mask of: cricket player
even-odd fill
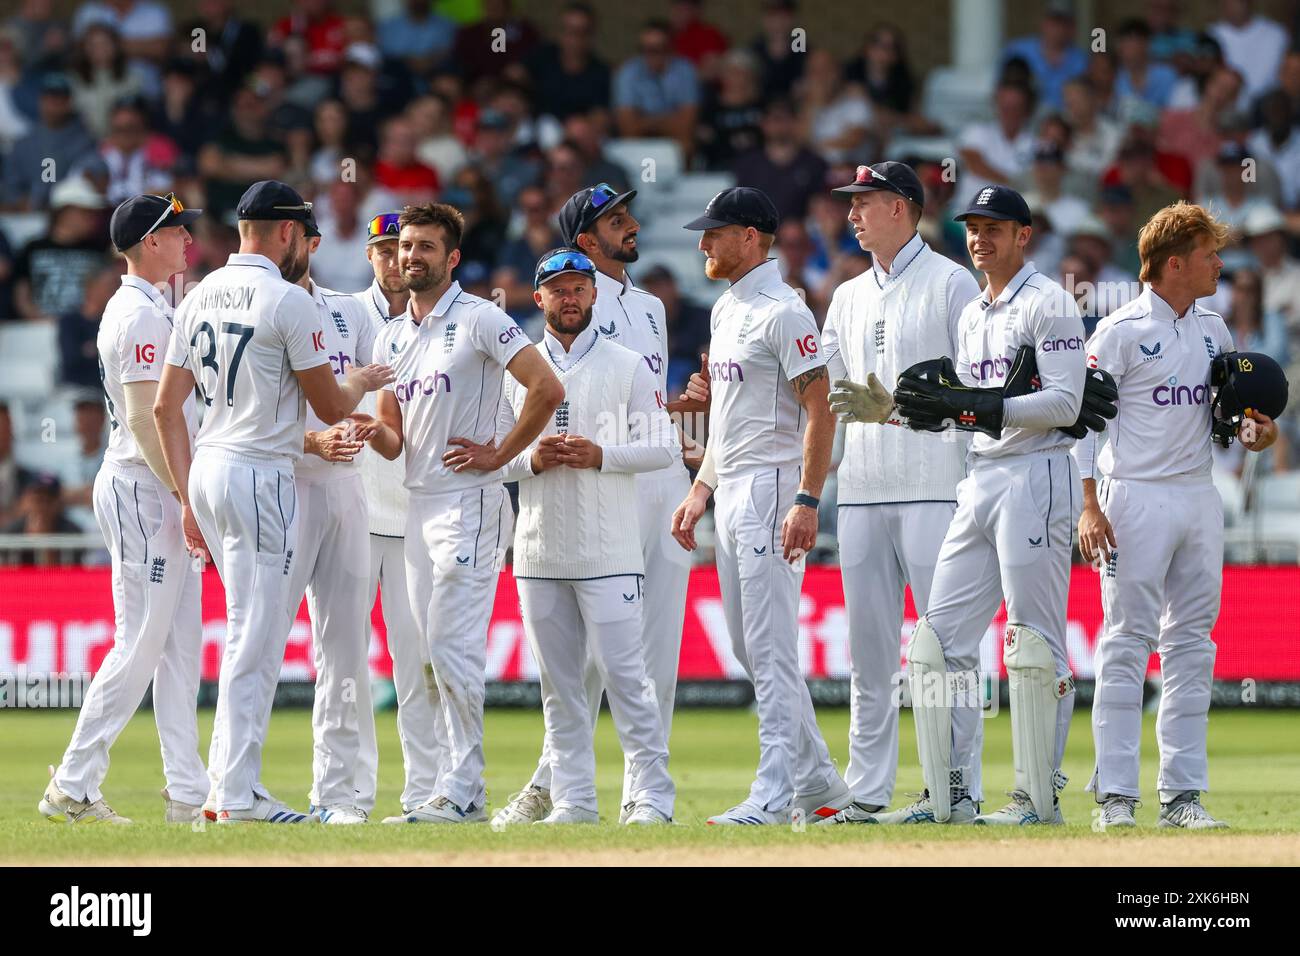
[[[585,678],[588,661],[595,662],[625,755],[626,776],[621,823],[653,825],[672,822],[674,795],[659,701],[648,678],[643,645],[643,537],[634,534],[640,486],[634,476],[662,470],[681,455],[675,429],[665,410],[658,378],[639,353],[619,345],[597,329],[592,316],[600,282],[595,262],[577,249],[563,248],[546,253],[536,266],[534,298],[547,320],[538,351],[564,386],[566,396],[538,440],[521,452],[506,470],[507,480],[519,480],[519,512],[514,541],[514,568],[526,632],[539,666],[553,807],[541,823],[598,823],[593,738],[595,723]],[[528,392],[508,375],[498,425],[499,436],[513,431]],[[497,816],[493,826],[523,821]]]
[[[202,281],[179,306],[154,409],[166,461],[181,498],[186,544],[212,555],[225,588],[228,618],[209,768],[213,788],[205,809],[218,822],[314,823],[315,817],[293,811],[272,797],[258,782],[263,744],[292,615],[290,583],[297,543],[299,508],[292,468],[303,453],[307,403],[325,425],[335,424],[351,413],[362,396],[392,380],[392,370],[381,365],[356,366],[337,384],[315,301],[295,283],[306,273],[310,207],[294,189],[279,181],[261,181],[248,188],[238,204],[240,251]],[[206,409],[192,461],[183,416],[184,401],[197,385]]]
[[[1160,210],[1140,231],[1142,295],[1102,320],[1088,343],[1088,365],[1109,370],[1118,386],[1121,415],[1107,433],[1083,437],[1075,447],[1083,488],[1083,510],[1078,524],[1082,557],[1101,564],[1104,631],[1096,649],[1096,685],[1092,715],[1097,767],[1087,788],[1102,805],[1100,820],[1104,827],[1135,827],[1138,802],[1143,685],[1151,652],[1159,652],[1163,682],[1157,719],[1159,826],[1201,829],[1226,827],[1200,804],[1200,793],[1208,788],[1207,731],[1215,650],[1210,634],[1219,613],[1223,554],[1222,502],[1211,478],[1212,389],[1215,367],[1226,362],[1235,347],[1222,317],[1195,304],[1197,299],[1215,294],[1222,263],[1218,253],[1227,242],[1228,228],[1200,206],[1180,202]],[[1261,410],[1241,436],[1244,447],[1259,452],[1277,440],[1277,425]]]
[[[130,823],[104,803],[100,788],[109,768],[109,749],[138,707],[152,678],[154,714],[159,731],[166,788],[162,791],[166,822],[191,822],[209,792],[207,775],[199,754],[195,707],[201,667],[201,575],[194,571],[181,529],[181,506],[162,455],[152,411],[174,312],[159,290],[172,276],[185,270],[185,251],[192,241],[187,227],[202,211],[186,209],[171,195],[140,195],[123,202],[112,215],[110,232],[115,248],[127,258],[127,274],[105,309],[96,340],[110,426],[109,443],[93,489],[94,512],[112,557],[112,584],[115,613],[114,643],[85,697],[70,744],[40,804],[41,814],[54,821]],[[197,428],[193,395],[180,408],[187,443]]]
[[[706,821],[715,825],[782,824],[803,816],[829,817],[852,802],[852,795],[834,768],[817,724],[798,658],[798,607],[806,552],[816,544],[818,500],[829,466],[836,420],[828,405],[829,380],[814,318],[795,291],[782,281],[776,260],[767,258],[779,223],[775,206],[761,189],[738,187],[721,191],[686,229],[700,230],[707,277],[732,283],[712,309],[710,350],[711,394],[710,434],[699,477],[673,516],[673,535],[687,551],[695,548],[694,530],[711,494],[716,493],[716,552],[721,594],[734,653],[754,683],[759,723],[759,763],[755,781],[746,800]]]
[[[378,591],[382,588],[382,607],[398,705],[397,728],[403,755],[405,781],[401,797],[402,815],[435,798],[438,769],[446,760],[433,729],[441,719],[428,653],[409,598],[404,556],[408,493],[403,484],[405,476],[404,453],[391,461],[376,453],[360,456],[362,478],[368,506],[370,553],[370,574],[367,605],[372,608]],[[379,214],[368,222],[365,252],[375,277],[370,287],[354,295],[368,315],[376,334],[406,312],[410,294],[398,264],[399,211]],[[361,756],[368,781],[377,777],[377,751],[367,744]],[[373,416],[378,408],[375,395],[367,395],[358,408]]]
[[[375,353],[393,364],[397,380],[380,394],[377,419],[382,426],[368,441],[390,461],[406,448],[406,487],[410,493],[405,554],[409,594],[428,650],[441,718],[431,729],[448,756],[438,775],[436,796],[392,821],[418,823],[461,823],[487,820],[482,741],[487,628],[513,517],[500,470],[538,436],[563,398],[563,386],[514,321],[490,302],[462,291],[451,275],[459,262],[464,222],[461,212],[444,203],[408,206],[400,217],[399,264],[411,295],[407,313],[386,326],[379,335]],[[495,429],[506,369],[528,392],[512,432],[495,442]]]
[[[912,429],[944,429],[953,425],[974,431],[967,477],[958,484],[958,505],[938,555],[927,610],[914,629],[907,649],[912,703],[926,792],[912,805],[877,818],[883,823],[1061,823],[1057,794],[1066,782],[1060,768],[1075,693],[1065,643],[1072,529],[1081,505],[1078,473],[1068,452],[1073,441],[1059,428],[1074,427],[1080,418],[1085,378],[1082,320],[1072,297],[1023,258],[1032,222],[1025,199],[1005,185],[983,187],[956,219],[966,223],[968,252],[987,280],[984,292],[966,306],[960,319],[956,371],[948,357],[903,371],[894,394],[898,412]],[[1009,674],[1016,780],[1010,804],[982,817],[970,791],[978,777],[980,704],[979,643],[1002,598],[1008,607],[1003,659]],[[1038,390],[1009,388],[1029,359],[1036,360]]]
[[[968,270],[932,250],[915,231],[925,202],[922,185],[912,168],[900,162],[884,162],[858,168],[853,182],[832,191],[852,197],[848,216],[861,249],[872,254],[872,268],[835,289],[822,332],[822,348],[832,380],[831,407],[846,421],[845,450],[839,469],[837,532],[848,622],[851,675],[850,756],[846,780],[855,802],[821,823],[870,823],[892,800],[898,757],[898,701],[896,697],[906,587],[910,584],[918,615],[925,613],[940,546],[956,507],[956,485],[964,478],[968,436],[955,430],[939,435],[899,427],[891,394],[900,371],[935,355],[956,355],[960,312],[981,291]]]
[[[298,507],[298,537],[289,584],[290,627],[305,590],[312,627],[313,657],[317,674],[313,712],[313,775],[309,811],[329,825],[364,824],[375,801],[377,756],[362,759],[367,747],[373,756],[376,745],[368,659],[371,601],[367,592],[369,565],[357,559],[369,551],[367,505],[358,460],[369,423],[345,419],[331,427],[308,409],[303,454],[293,468]],[[371,365],[376,330],[363,306],[353,296],[318,287],[306,270],[295,282],[312,297],[333,376],[342,384],[352,367]],[[311,213],[306,226],[308,265],[322,238]]]
[[[594,325],[601,335],[640,354],[656,384],[654,399],[659,410],[680,411],[683,403],[667,401],[668,346],[665,310],[661,300],[633,285],[625,266],[639,259],[638,224],[629,208],[636,191],[618,192],[603,182],[573,194],[558,213],[562,236],[569,247],[584,252],[595,265]],[[691,559],[671,537],[671,513],[689,490],[689,479],[679,451],[661,468],[635,474],[636,506],[644,567],[644,604],[655,612],[643,616],[642,635],[646,669],[657,699],[666,736],[671,727]],[[550,756],[545,750],[530,784],[498,813],[502,823],[525,822],[543,818],[550,811]],[[596,660],[588,658],[586,684],[593,727],[600,711],[602,686]],[[631,764],[626,765],[620,823],[633,811]]]

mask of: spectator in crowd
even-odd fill
[[[1221,132],[1226,118],[1235,108],[1242,86],[1241,75],[1231,67],[1221,65],[1208,77],[1201,97],[1194,107],[1186,109],[1167,109],[1161,114],[1158,140],[1164,150],[1184,157],[1194,167],[1206,160],[1213,159],[1222,144]]]
[[[1137,275],[1140,271],[1140,258],[1137,239],[1142,223],[1137,222],[1135,204],[1131,190],[1121,184],[1104,188],[1101,192],[1097,208],[1098,216],[1105,225],[1112,239],[1112,258],[1116,266],[1128,274]]]
[[[533,278],[536,264],[544,253],[564,244],[553,222],[549,200],[546,191],[538,185],[530,185],[520,191],[516,207],[520,223],[511,225],[513,236],[502,248],[490,281],[493,288],[503,289],[505,296],[505,308],[521,325],[530,338],[539,340],[543,321],[533,300]]]
[[[1096,270],[1093,263],[1076,253],[1066,251],[1059,263],[1058,281],[1067,293],[1073,297],[1082,317],[1086,336],[1091,336],[1100,320],[1096,302],[1097,295]]]
[[[507,206],[514,206],[520,189],[536,180],[540,172],[540,164],[529,155],[517,151],[513,145],[513,124],[505,114],[495,110],[484,110],[479,116],[475,140],[469,164],[480,170],[493,185],[498,201]]]
[[[233,211],[242,195],[252,183],[263,180],[282,179],[288,168],[288,157],[285,148],[267,129],[268,103],[253,88],[246,86],[237,90],[233,98],[228,125],[215,139],[202,147],[198,157],[198,171],[207,182],[206,215],[221,217]]]
[[[1266,307],[1263,294],[1263,283],[1259,272],[1244,267],[1232,273],[1230,306],[1226,317],[1236,348],[1240,351],[1264,352],[1285,367],[1289,359],[1288,336],[1286,322],[1282,314]]]
[[[1102,174],[1115,162],[1122,137],[1122,131],[1118,124],[1101,113],[1101,105],[1087,77],[1080,76],[1066,83],[1063,90],[1065,108],[1064,117],[1071,130],[1070,143],[1065,156],[1068,189],[1088,201],[1096,194]]]
[[[879,144],[869,144],[869,132],[872,126],[873,114],[867,96],[860,86],[845,82],[839,61],[828,50],[821,48],[810,51],[804,74],[797,86],[795,100],[799,105],[800,137],[829,163],[845,162],[861,156],[875,153]]]
[[[1286,30],[1277,22],[1254,13],[1254,4],[1249,0],[1222,0],[1221,5],[1223,19],[1211,24],[1207,30],[1220,44],[1225,61],[1235,68],[1245,79],[1242,106],[1275,86],[1283,57],[1291,44]]]
[[[1039,34],[1012,40],[1004,48],[1002,58],[1003,65],[1013,58],[1023,60],[1030,70],[1039,99],[1054,111],[1064,108],[1063,89],[1065,83],[1085,72],[1088,58],[1083,50],[1075,45],[1075,21],[1072,5],[1067,2],[1050,2],[1040,21]]]
[[[23,81],[21,53],[14,39],[15,31],[0,32],[0,166],[15,143],[29,132],[31,123],[19,105],[19,88]]]
[[[639,55],[625,62],[614,75],[613,102],[618,133],[624,137],[667,137],[678,142],[686,156],[690,156],[692,138],[700,97],[696,72],[688,60],[672,55],[670,30],[665,21],[653,20],[644,25],[640,35]]]
[[[737,182],[760,189],[770,197],[775,205],[782,221],[791,218],[801,218],[806,214],[809,194],[825,186],[827,163],[800,141],[798,122],[793,106],[788,99],[778,99],[769,104],[764,114],[762,125],[764,143],[762,147],[739,155],[732,166]]]
[[[458,172],[452,188],[441,198],[461,210],[465,218],[465,227],[460,249],[461,261],[456,274],[463,287],[475,294],[491,297],[489,279],[507,235],[508,217],[493,186],[498,182],[478,163],[470,163]],[[525,181],[512,194],[512,201],[516,201]]]
[[[144,90],[144,84],[138,71],[128,68],[127,58],[117,34],[112,27],[102,23],[90,25],[79,39],[69,75],[74,107],[90,133],[97,139],[107,135],[112,107],[124,99],[138,96]]]
[[[16,321],[20,318],[17,314],[13,302],[14,269],[15,265],[13,249],[4,230],[0,228],[0,322]]]
[[[58,344],[60,359],[60,383],[82,389],[99,389],[101,385],[100,368],[96,339],[105,306],[119,287],[122,271],[120,260],[107,262],[86,281],[82,301],[73,309],[58,316]]]
[[[710,311],[683,296],[672,272],[664,265],[656,265],[639,276],[641,288],[658,298],[664,306],[669,347],[669,359],[667,382],[669,394],[678,394],[685,386],[691,375],[700,369],[701,355],[708,351],[711,336]]]
[[[93,390],[84,390],[74,399],[73,420],[76,443],[62,469],[60,498],[68,519],[82,531],[94,531],[97,525],[93,510],[92,495],[95,478],[102,464],[107,443],[107,416],[104,397]]]
[[[579,178],[586,183],[607,182],[622,192],[629,188],[628,172],[606,156],[603,146],[602,126],[592,114],[573,114],[566,119],[564,125],[565,142],[577,151],[583,170]]]
[[[512,146],[518,151],[535,152],[542,137],[541,124],[535,116],[526,86],[511,82],[501,82],[496,84],[485,104],[486,108],[502,113],[508,118],[513,132]],[[552,132],[556,125],[551,117],[547,117],[545,124]]]
[[[338,76],[338,97],[348,111],[348,127],[351,140],[355,144],[372,148],[379,141],[380,127],[386,118],[400,108],[400,104],[392,100],[386,100],[380,93],[379,55],[372,46],[354,43],[347,48],[345,59]]]
[[[1232,272],[1249,264],[1251,256],[1242,244],[1242,229],[1247,218],[1254,209],[1271,205],[1267,199],[1259,195],[1255,188],[1254,177],[1249,171],[1250,158],[1242,144],[1232,141],[1226,141],[1215,158],[1216,177],[1213,191],[1196,197],[1198,204],[1214,210],[1215,217],[1230,228],[1230,243],[1220,252],[1225,271]]]
[[[51,171],[55,182],[70,175],[80,162],[94,153],[95,144],[73,109],[70,84],[65,74],[49,73],[43,78],[39,106],[39,117],[27,135],[17,141],[4,163],[3,196],[0,200],[0,210],[16,211],[43,210],[48,206],[52,186]]]
[[[843,194],[836,194],[826,190],[813,191],[809,199],[807,228],[812,246],[812,250],[804,269],[810,283],[821,288],[837,262],[846,255],[859,257],[864,255],[847,220],[848,204],[839,197]],[[830,176],[832,182],[843,182],[845,177]]]
[[[14,427],[10,409],[7,403],[0,401],[0,527],[7,526],[19,517],[19,503],[25,488],[37,478],[37,473],[19,464],[14,457]]]
[[[337,176],[327,187],[329,201],[325,212],[317,215],[317,226],[322,238],[318,249],[310,257],[311,278],[319,285],[337,292],[354,293],[368,288],[374,278],[372,269],[364,254],[367,235],[366,225],[368,221],[361,208],[369,182],[369,175],[359,163],[357,181],[344,181]]]
[[[1300,129],[1294,124],[1288,98],[1281,89],[1264,94],[1258,105],[1263,128],[1255,130],[1247,140],[1247,155],[1267,162],[1278,176],[1282,203],[1288,209],[1295,209],[1300,203]]]
[[[1078,257],[1088,264],[1086,271],[1093,285],[1093,313],[1099,320],[1138,296],[1140,288],[1135,274],[1125,272],[1114,262],[1114,238],[1101,220],[1091,215],[1080,221],[1068,235],[1067,255]]]
[[[80,307],[87,281],[104,265],[107,253],[104,223],[105,201],[84,178],[74,177],[58,183],[53,192],[50,226],[47,234],[31,241],[22,249],[15,263],[15,304],[20,316],[29,319],[51,319]]]
[[[1182,198],[1183,192],[1176,187],[1157,162],[1157,154],[1148,129],[1134,127],[1120,149],[1116,163],[1103,177],[1103,186],[1122,185],[1128,188],[1134,200],[1136,221],[1144,224],[1160,209]],[[1190,169],[1182,157],[1175,157],[1182,162],[1181,175],[1190,181]]]
[[[153,0],[89,0],[81,5],[74,16],[72,26],[74,37],[79,39],[94,25],[108,25],[121,39],[124,50],[130,63],[142,77],[144,85],[143,92],[152,97],[159,91],[160,67],[167,57],[173,34],[173,23],[171,15],[166,6]]]
[[[436,93],[431,93],[419,97],[408,104],[405,114],[412,124],[417,140],[416,155],[420,162],[434,169],[438,174],[439,182],[449,182],[460,167],[468,161],[469,155],[464,145],[453,133],[451,119],[451,105],[443,95]]]
[[[738,154],[758,148],[761,144],[762,107],[758,63],[752,51],[737,48],[725,54],[720,61],[717,87],[708,87],[697,131],[697,145],[705,166],[710,169],[728,169]]]
[[[149,122],[150,127],[173,142],[188,164],[194,163],[202,145],[209,137],[211,130],[220,126],[221,115],[208,99],[200,94],[196,80],[197,69],[192,60],[178,58],[170,61],[162,72],[162,96],[152,111]]]
[[[1086,70],[1084,76],[1088,81],[1104,113],[1114,117],[1113,105],[1118,67],[1118,59],[1109,52],[1094,52],[1089,56]]]
[[[71,37],[66,21],[54,12],[54,0],[21,0],[18,12],[5,20],[4,29],[16,37],[18,50],[22,57],[24,68],[36,72],[45,72],[53,66],[63,62],[71,45]]]
[[[57,476],[50,474],[38,474],[25,485],[19,499],[15,517],[7,524],[0,528],[0,532],[8,534],[40,535],[81,533],[82,529],[67,516],[61,502],[62,484]],[[20,564],[42,566],[58,564],[62,555],[64,563],[79,564],[83,558],[80,550],[66,551],[50,548],[19,550],[10,554]]]
[[[567,4],[561,12],[555,41],[538,47],[528,59],[527,67],[535,98],[542,112],[562,121],[573,115],[609,109],[611,92],[611,75],[609,67],[594,51],[596,20],[591,6],[583,1]]]
[[[1145,4],[1145,20],[1150,29],[1150,54],[1153,59],[1170,64],[1179,69],[1195,52],[1198,37],[1194,31],[1180,24],[1182,16],[1181,0],[1148,0]]]
[[[477,22],[466,24],[458,30],[454,43],[454,60],[468,85],[473,85],[480,77],[508,75],[517,71],[510,69],[524,63],[540,41],[540,36],[535,26],[525,17],[516,15],[509,0],[483,0],[483,15]],[[502,31],[503,42],[498,41],[498,30]]]
[[[317,185],[326,186],[340,178],[343,160],[355,154],[355,145],[349,133],[349,115],[341,101],[334,99],[321,100],[315,109],[313,122],[315,150],[310,160],[310,179]]]
[[[1285,95],[1289,107],[1292,125],[1300,125],[1300,52],[1288,52],[1285,57],[1279,73],[1278,91]]]
[[[434,169],[420,162],[416,154],[417,139],[413,125],[403,116],[396,116],[387,120],[382,127],[378,158],[373,169],[376,183],[394,194],[402,205],[430,202],[435,198],[440,186],[438,175]]]
[[[1195,45],[1190,55],[1183,58],[1179,70],[1179,76],[1166,107],[1173,109],[1192,109],[1200,99],[1205,85],[1216,70],[1228,65],[1224,60],[1219,42],[1207,32],[1196,35]]]
[[[569,196],[583,188],[585,164],[579,150],[570,142],[560,142],[546,153],[544,166],[539,181],[546,190],[551,209],[558,211]]]
[[[805,303],[813,314],[819,326],[824,322],[827,307],[832,289],[823,289],[809,277],[808,267],[815,251],[806,224],[801,217],[781,220],[772,250],[779,262],[781,274],[785,282],[793,288],[802,291]]]
[[[1089,215],[1089,204],[1082,199],[1064,190],[1065,172],[1065,153],[1058,142],[1039,142],[1035,148],[1031,170],[1032,190],[1025,198],[1031,208],[1040,209],[1049,219],[1054,230],[1063,235],[1069,235],[1080,222]]]
[[[793,0],[764,0],[760,34],[750,47],[759,59],[763,99],[765,103],[775,98],[788,96],[801,76],[805,65],[805,54],[795,51],[792,32],[796,26],[795,17],[797,5]]]
[[[376,28],[378,46],[386,58],[399,61],[415,76],[424,76],[444,66],[450,56],[456,33],[456,24],[450,19],[435,12],[433,3],[428,0],[405,0],[402,13],[380,20]]]
[[[1066,235],[1056,228],[1037,195],[1029,192],[1024,194],[1031,216],[1032,232],[1028,243],[1025,248],[1025,259],[1032,262],[1039,271],[1047,275],[1055,275],[1066,250]]]
[[[226,265],[230,255],[238,252],[240,243],[237,228],[214,217],[205,215],[196,221],[190,231],[195,240],[190,250],[191,258],[185,277],[189,283],[196,284],[213,271]]]
[[[328,76],[337,72],[342,64],[344,51],[348,41],[345,19],[334,10],[332,0],[293,0],[291,12],[274,23],[268,35],[268,44],[272,47],[287,50],[295,46],[301,53],[305,68],[313,74]]]
[[[972,195],[984,186],[994,184],[1017,186],[1027,173],[1032,157],[1034,142],[1030,121],[1035,109],[1035,95],[1028,86],[1005,79],[997,85],[994,94],[995,120],[987,122],[971,124],[960,132],[958,144],[962,175],[962,196]]]
[[[112,109],[107,137],[100,148],[100,157],[107,168],[108,178],[106,197],[110,206],[116,206],[132,196],[144,193],[161,194],[166,193],[172,184],[176,153],[175,145],[160,137],[152,137],[149,129],[146,108],[142,100],[120,102]]]
[[[316,93],[309,98],[310,106],[301,102],[290,73],[288,61],[281,51],[271,50],[255,66],[248,81],[266,102],[268,129],[289,148],[294,132],[306,132],[309,145],[314,105],[321,97]]]
[[[1167,105],[1178,78],[1177,72],[1169,65],[1152,60],[1150,53],[1150,28],[1144,20],[1133,18],[1120,25],[1117,35],[1116,52],[1119,62],[1115,85],[1115,107],[1122,112],[1126,100],[1137,99],[1161,109]]]
[[[233,94],[263,57],[264,44],[260,26],[241,18],[234,12],[232,0],[197,0],[197,18],[183,28],[182,36],[193,37],[195,30],[201,30],[204,43],[204,51],[195,54],[198,63],[206,67],[201,96],[215,107],[226,108]]]
[[[672,32],[672,46],[675,54],[688,60],[694,65],[702,79],[711,83],[720,76],[720,60],[730,47],[727,37],[718,27],[704,20],[702,12],[703,0],[672,0],[669,7],[669,21]]]
[[[895,25],[882,23],[875,26],[869,31],[864,41],[861,54],[849,63],[845,76],[849,82],[861,84],[868,96],[875,114],[889,126],[899,126],[912,113],[915,94],[915,83],[907,59],[905,37]]]
[[[1260,206],[1251,211],[1244,222],[1242,232],[1257,265],[1262,281],[1263,307],[1266,312],[1275,312],[1281,315],[1288,329],[1291,355],[1300,358],[1300,262],[1289,253],[1285,218],[1276,207]]]

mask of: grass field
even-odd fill
[[[1093,800],[1084,792],[1093,759],[1087,713],[1076,714],[1065,769],[1071,780],[1063,801],[1067,827],[1017,830],[933,827],[710,828],[703,819],[741,800],[747,791],[757,756],[755,716],[744,710],[683,710],[677,715],[672,744],[672,769],[678,790],[676,827],[628,830],[615,824],[622,763],[608,715],[602,716],[598,736],[599,786],[603,823],[596,827],[516,828],[497,833],[486,826],[245,827],[193,829],[161,823],[161,766],[151,714],[140,712],[119,739],[104,792],[112,807],[138,822],[130,828],[60,826],[41,820],[35,808],[47,780],[47,765],[58,761],[76,720],[74,711],[6,711],[0,719],[0,865],[281,863],[316,865],[467,864],[935,864],[1256,865],[1300,863],[1300,711],[1217,711],[1210,721],[1211,792],[1204,799],[1213,812],[1233,824],[1230,832],[1190,833],[1155,829],[1153,717],[1147,719],[1143,787],[1149,798],[1134,832],[1092,832]],[[489,711],[486,734],[489,803],[497,807],[528,779],[542,737],[539,711]],[[277,710],[265,752],[263,780],[276,796],[303,810],[310,781],[310,711]],[[1012,779],[1009,718],[1005,712],[987,723],[984,770],[987,797],[998,806]],[[402,767],[392,713],[379,715],[381,774],[376,819],[398,811]],[[904,714],[897,805],[921,787],[909,715]],[[819,720],[837,763],[846,761],[847,710],[820,711]],[[199,723],[205,736],[211,729],[212,711],[203,711]]]

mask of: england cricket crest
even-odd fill
[[[569,427],[569,401],[565,400],[558,405],[555,411],[555,421],[557,432],[567,432]]]
[[[457,330],[457,325],[454,321],[447,324],[444,330],[443,345],[444,354],[449,354],[454,350]]]

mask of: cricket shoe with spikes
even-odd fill
[[[833,816],[853,803],[853,793],[837,774],[834,783],[821,790],[804,794],[796,792],[792,804],[792,809],[802,815],[803,819],[814,823]]]
[[[1028,793],[1018,789],[1006,793],[1011,799],[1009,803],[997,810],[976,817],[972,822],[977,825],[990,825],[1017,826],[1037,824],[1061,825],[1064,821],[1061,813],[1059,797],[1053,797],[1053,817],[1049,820],[1041,820]]]
[[[622,822],[626,825],[631,826],[656,825],[666,825],[672,823],[672,818],[656,808],[647,804],[640,804],[633,807]]]
[[[445,796],[438,796],[398,817],[385,818],[384,823],[403,823],[452,824],[486,822],[488,818],[484,807],[472,804],[466,808],[462,808]]]
[[[192,823],[201,816],[203,810],[201,806],[186,803],[172,799],[168,790],[165,788],[160,792],[165,802],[165,823]]]
[[[1103,830],[1136,827],[1135,809],[1141,805],[1139,800],[1135,797],[1119,795],[1109,795],[1103,802],[1097,817],[1097,828]]]
[[[315,814],[323,825],[360,825],[368,822],[368,814],[364,809],[350,805],[332,805],[328,806],[314,807]]]
[[[1200,794],[1196,791],[1185,791],[1171,802],[1163,805],[1159,815],[1157,826],[1164,828],[1180,828],[1194,830],[1228,828],[1228,824],[1213,817],[1209,813],[1200,803]]]
[[[315,824],[319,822],[318,818],[310,814],[298,812],[277,800],[255,794],[252,807],[241,809],[220,809],[216,815],[216,823],[220,825],[229,824],[259,823],[280,824]]]
[[[506,806],[500,809],[493,815],[491,823],[494,828],[533,823],[544,819],[552,812],[553,806],[549,790],[531,784],[511,797]]]
[[[38,805],[41,815],[51,822],[74,824],[105,823],[120,825],[128,825],[134,821],[117,813],[102,800],[78,800],[63,792],[52,779]]]
[[[936,824],[931,798],[927,790],[919,794],[919,799],[908,805],[897,810],[875,815],[878,823],[889,825]],[[946,823],[950,825],[961,825],[970,824],[979,814],[979,805],[973,802],[968,793],[954,794],[950,799],[950,815]]]
[[[598,812],[562,803],[555,805],[549,814],[544,818],[534,822],[534,825],[590,825],[599,823],[599,817]]]
[[[880,824],[879,814],[885,809],[880,806],[863,804],[855,801],[848,806],[830,816],[817,820],[817,825],[846,824]]]
[[[726,825],[787,825],[791,823],[793,807],[777,811],[771,811],[746,801],[720,814],[708,818],[706,823],[713,826]]]

